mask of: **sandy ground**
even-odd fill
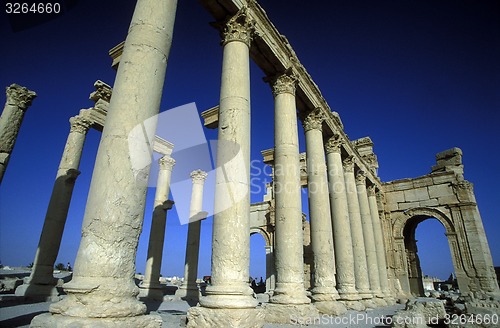
[[[341,327],[348,328],[352,327],[369,328],[378,327],[376,328],[388,327],[387,320],[399,309],[403,308],[403,305],[397,305],[364,312],[358,312],[350,311],[343,316],[337,317],[322,316],[317,322],[301,322],[309,327]],[[29,324],[33,317],[39,314],[48,312],[50,302],[44,302],[28,304],[22,304],[13,296],[7,295],[3,295],[3,299],[0,303],[0,327],[29,327]],[[158,313],[163,319],[163,328],[172,327],[184,327],[186,313],[190,306],[187,302],[181,301],[165,301],[161,303],[147,303],[149,311]],[[297,327],[300,325],[288,325],[266,324],[264,328],[293,327]]]

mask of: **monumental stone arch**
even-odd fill
[[[388,230],[393,236],[386,236],[386,242],[394,246],[388,248],[388,253],[394,273],[404,293],[423,296],[422,274],[416,247],[415,232],[417,225],[426,219],[435,218],[444,226],[450,249],[451,256],[460,291],[464,295],[480,299],[485,299],[486,295],[498,295],[498,288],[493,265],[482,222],[474,195],[472,183],[465,180],[463,175],[462,152],[458,147],[436,154],[437,165],[433,166],[430,174],[420,177],[389,182],[384,184],[386,204],[386,223],[391,225]]]

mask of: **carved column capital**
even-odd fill
[[[356,184],[359,185],[364,185],[366,182],[366,173],[364,171],[360,170],[356,175]]]
[[[304,118],[302,122],[305,132],[316,129],[321,131],[322,129],[322,123],[325,119],[325,115],[323,113],[320,108],[316,108],[316,109],[308,113],[306,117]]]
[[[237,41],[244,42],[250,48],[251,44],[255,30],[255,23],[253,19],[248,15],[246,7],[243,7],[240,11],[233,16],[224,26],[222,33],[222,44],[223,46],[232,41]]]
[[[325,149],[327,154],[332,153],[340,153],[341,151],[341,146],[343,143],[343,141],[340,135],[341,134],[336,134],[334,135],[328,139],[325,145]]]
[[[70,123],[70,133],[73,132],[81,133],[82,134],[86,134],[94,122],[88,118],[81,115],[76,115],[78,116],[71,117],[69,121]]]
[[[354,167],[355,161],[354,156],[351,155],[347,157],[343,160],[343,168],[345,172],[352,172],[354,171]]]
[[[275,97],[280,94],[287,93],[291,94],[295,96],[296,87],[298,80],[297,76],[292,73],[287,72],[280,75],[275,76],[267,78],[265,78],[265,81],[270,83],[271,85],[273,96]]]
[[[161,157],[158,161],[160,169],[161,170],[172,170],[176,162],[173,158],[168,155],[164,155],[166,156]]]
[[[190,174],[193,184],[196,183],[198,183],[203,184],[206,179],[208,176],[208,174],[206,172],[199,169],[194,171]]]
[[[31,105],[33,100],[37,95],[35,92],[16,84],[13,84],[6,88],[6,93],[7,99],[6,103],[10,105],[16,106],[22,110],[26,110]]]
[[[104,100],[104,101],[109,103],[111,99],[112,93],[112,89],[109,85],[104,82],[100,80],[97,80],[94,84],[96,91],[95,91],[91,93],[89,99],[94,101],[95,103],[99,100]]]

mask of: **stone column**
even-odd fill
[[[185,260],[184,279],[182,284],[175,294],[175,296],[185,300],[198,301],[200,297],[200,291],[197,285],[198,264],[199,254],[200,238],[201,224],[202,220],[206,218],[207,212],[202,212],[203,192],[204,182],[208,175],[207,173],[201,170],[196,170],[191,173],[191,176],[193,184],[190,207],[190,215],[188,231]]]
[[[114,88],[96,160],[82,227],[82,237],[74,268],[73,280],[64,286],[67,296],[62,301],[52,304],[49,313],[34,317],[31,327],[72,327],[76,326],[123,327],[161,327],[161,318],[157,315],[144,315],[147,307],[136,298],[138,290],[134,282],[136,253],[143,222],[149,167],[137,167],[134,157],[153,153],[145,144],[137,140],[129,140],[133,131],[149,129],[149,133],[141,135],[142,139],[149,138],[151,146],[154,135],[154,117],[158,114],[171,42],[177,4],[176,0],[138,0],[135,9],[115,81]]]
[[[88,131],[92,124],[91,120],[83,115],[78,115],[70,119],[70,130],[57,173],[38,246],[31,274],[27,284],[19,286],[16,290],[16,295],[20,296],[49,298],[58,296],[58,292],[55,286],[58,280],[53,277],[54,265],[58,255],[74,187],[76,179],[80,173],[78,170],[85,140]]]
[[[212,285],[207,287],[205,296],[199,299],[201,307],[193,307],[188,312],[188,327],[218,327],[229,326],[237,322],[239,327],[256,327],[263,319],[262,313],[255,308],[258,303],[249,284],[250,231],[249,227],[250,213],[250,77],[249,52],[253,31],[253,22],[243,8],[225,24],[222,35],[223,56],[219,113],[217,157],[217,170],[216,174],[212,245]]]
[[[332,218],[333,236],[335,254],[337,277],[337,286],[340,298],[346,305],[349,308],[361,311],[364,310],[364,306],[357,301],[361,299],[355,287],[355,276],[353,250],[350,221],[348,209],[348,205],[341,152],[342,139],[339,135],[335,135],[328,140],[325,146],[327,155],[327,164],[329,180],[330,201]]]
[[[365,172],[359,171],[356,175],[356,186],[358,194],[360,211],[362,224],[363,234],[365,243],[366,261],[367,261],[368,275],[370,284],[370,288],[374,295],[378,297],[383,297],[380,288],[380,282],[377,257],[376,252],[376,246],[374,237],[373,224],[368,199],[366,185],[366,177]],[[383,301],[379,299],[374,299],[378,305],[383,305]]]
[[[298,134],[297,119],[295,101],[295,93],[296,77],[290,74],[283,74],[271,80],[275,109],[275,121],[274,141],[275,145],[274,158],[274,181],[275,207],[275,259],[277,278],[275,291],[269,302],[279,304],[307,304],[311,302],[305,293],[303,278],[303,249],[301,191]]]
[[[334,253],[331,217],[326,164],[325,160],[324,147],[322,132],[322,123],[324,119],[324,115],[318,108],[307,115],[303,121],[306,143],[306,157],[308,181],[309,212],[311,235],[311,244],[314,257],[314,279],[312,293],[312,298],[319,311],[326,314],[339,315],[346,311],[345,306],[339,302],[335,302],[339,297],[336,287]]]
[[[273,246],[265,246],[266,254],[266,291],[269,295],[273,295],[276,287],[276,279],[275,260]]]
[[[165,155],[158,160],[159,166],[159,171],[157,181],[151,227],[148,248],[147,260],[145,268],[145,272],[143,281],[140,287],[140,296],[152,300],[163,300],[163,292],[159,281],[160,277],[164,243],[166,223],[167,211],[172,208],[173,202],[168,199],[170,191],[170,186],[172,170],[175,164],[175,160],[168,155]]]
[[[373,296],[370,290],[366,258],[365,245],[361,220],[360,209],[354,173],[354,159],[352,155],[343,160],[344,177],[346,188],[346,193],[348,204],[348,211],[349,215],[353,250],[354,268],[356,287],[358,293],[364,300],[363,302],[365,306],[370,307],[376,306],[370,300]]]
[[[376,194],[375,185],[370,185],[367,189],[368,200],[372,219],[373,225],[374,238],[376,247],[376,254],[378,266],[379,274],[380,286],[381,292],[387,302],[391,296],[388,278],[386,256],[386,252],[383,235],[381,223],[379,214]]]
[[[1,183],[13,149],[26,111],[32,105],[32,100],[36,97],[36,93],[16,84],[13,84],[6,88],[6,101],[3,112],[0,117],[0,185]]]

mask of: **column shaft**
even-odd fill
[[[334,253],[329,195],[327,181],[327,174],[324,150],[323,145],[322,128],[323,114],[317,109],[309,113],[303,122],[305,132],[306,146],[306,156],[308,180],[309,207],[311,236],[311,244],[314,257],[314,267],[315,269],[312,295],[314,302],[330,301],[334,301],[339,297],[336,289]]]
[[[365,249],[365,244],[361,219],[359,201],[355,182],[353,157],[351,155],[343,161],[344,172],[344,176],[346,187],[346,194],[348,202],[348,209],[350,221],[353,253],[356,288],[360,296],[364,299],[372,298],[373,296],[370,290],[367,265]]]
[[[333,237],[334,243],[337,277],[337,287],[341,300],[352,301],[361,299],[355,288],[355,279],[353,249],[346,191],[341,154],[341,139],[338,134],[328,140],[326,146],[329,181],[330,200],[332,217]]]
[[[200,298],[200,303],[203,307],[214,308],[254,308],[258,303],[253,297],[253,292],[248,283],[249,275],[250,233],[249,229],[250,211],[250,79],[249,50],[252,28],[249,21],[245,15],[236,15],[226,24],[223,37],[223,57],[219,111],[217,162],[212,247],[212,285],[206,288],[206,297]]]
[[[203,194],[204,181],[208,176],[206,172],[200,170],[196,170],[191,173],[193,184],[190,207],[190,216],[188,228],[184,274],[184,280],[181,286],[176,292],[176,296],[186,300],[198,300],[200,296],[200,292],[196,282],[197,281],[199,253],[200,240],[201,222],[206,216],[206,212],[202,212]]]
[[[161,270],[165,234],[167,211],[172,208],[173,202],[168,200],[170,189],[171,174],[175,161],[168,154],[159,159],[159,171],[157,181],[151,227],[148,247],[148,251],[144,277],[141,287],[140,295],[147,298],[157,300],[163,300],[163,295],[159,281]]]
[[[29,286],[24,286],[15,292],[19,295],[30,296],[54,296],[58,294],[54,287],[57,281],[53,276],[54,265],[58,255],[74,187],[75,181],[80,172],[78,170],[86,135],[92,123],[89,119],[84,116],[81,115],[70,118],[71,127],[60,163],[47,210],[31,274],[29,280]]]
[[[0,117],[0,182],[1,184],[11,154],[15,144],[26,110],[31,106],[32,100],[36,97],[36,93],[16,84],[13,84],[6,88],[6,101],[3,112]]]
[[[376,248],[376,254],[378,266],[381,292],[385,297],[389,297],[391,294],[389,286],[387,269],[385,244],[383,236],[381,223],[378,208],[376,194],[374,185],[368,186],[368,198],[371,215],[373,221],[373,225],[374,237]]]
[[[113,92],[97,155],[82,227],[82,237],[74,268],[73,280],[64,287],[68,295],[61,301],[51,305],[50,312],[55,315],[50,319],[45,315],[33,319],[32,326],[51,325],[61,327],[72,325],[91,325],[92,318],[100,318],[94,326],[116,325],[118,319],[121,326],[160,326],[159,316],[145,316],[146,306],[135,298],[139,291],[134,282],[136,250],[143,223],[149,166],[138,166],[145,154],[151,154],[156,124],[155,118],[159,111],[177,4],[176,0],[138,0],[124,47],[114,86]],[[49,324],[41,320],[53,320]]]
[[[306,295],[303,278],[303,248],[302,215],[298,132],[295,99],[295,87],[296,79],[291,75],[284,74],[274,79],[272,84],[275,106],[275,125],[274,140],[275,144],[274,159],[275,228],[275,260],[277,276],[276,287],[271,302],[281,304],[306,304],[311,302]]]
[[[365,244],[365,248],[369,280],[371,291],[377,296],[381,296],[380,286],[380,282],[377,257],[372,218],[367,195],[365,173],[361,171],[356,175],[356,186],[358,194],[363,233]]]

